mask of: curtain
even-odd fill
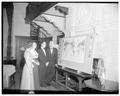
[[[9,60],[11,56],[11,44],[12,30],[12,23],[13,13],[14,7],[12,2],[3,2],[2,4],[2,8],[6,8],[7,15],[8,21],[8,35],[7,48],[7,59]],[[3,16],[3,18],[4,18],[4,17]]]

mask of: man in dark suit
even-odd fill
[[[58,57],[57,54],[58,54],[57,49],[53,47],[53,41],[50,41],[49,45],[49,49],[48,47],[47,52],[49,63],[47,67],[46,75],[47,79],[46,77],[46,82],[49,86],[53,80],[55,76],[55,66],[57,66]]]
[[[47,87],[45,80],[46,82],[46,72],[48,64],[49,64],[46,51],[45,49],[46,45],[46,42],[43,41],[41,44],[41,48],[39,49],[38,50],[38,55],[39,53],[38,59],[40,63],[39,67],[38,65],[39,77],[40,83],[40,87]]]

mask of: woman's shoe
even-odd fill
[[[34,94],[34,91],[29,91],[29,94]]]

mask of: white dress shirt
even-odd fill
[[[52,55],[53,52],[53,48],[50,49]]]
[[[46,57],[46,52],[44,48],[42,48],[43,51]]]

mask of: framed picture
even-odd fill
[[[58,64],[62,66],[62,67],[66,67],[74,69],[78,71],[79,72],[93,73],[92,72],[92,56],[93,46],[93,42],[94,38],[93,38],[92,34],[86,34],[78,36],[77,36],[66,38],[64,38],[60,39],[59,50],[58,55],[59,53],[58,58]]]

